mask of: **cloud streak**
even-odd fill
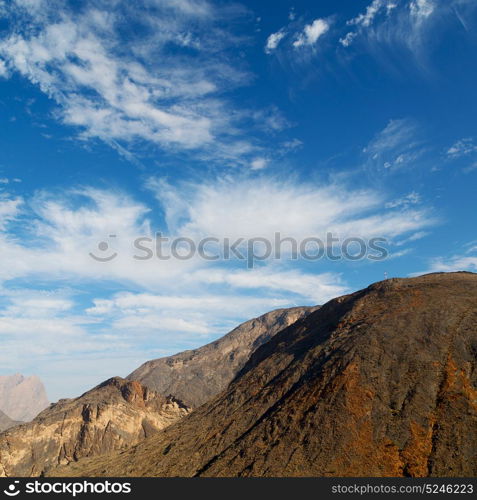
[[[390,65],[390,56],[399,50],[405,50],[413,55],[414,61],[422,69],[429,69],[429,63],[428,58],[435,44],[432,36],[437,34],[441,38],[443,32],[452,20],[458,20],[468,31],[468,24],[472,18],[476,5],[472,0],[373,0],[368,5],[365,10],[346,22],[348,29],[339,40],[340,44],[347,49],[356,44],[367,50],[384,63]]]
[[[169,2],[156,0],[152,2],[86,2],[76,12],[57,2],[39,3],[14,0],[5,7],[12,28],[0,39],[0,76],[18,73],[38,87],[57,103],[57,117],[64,123],[77,129],[84,140],[100,139],[109,144],[116,143],[125,150],[138,141],[152,143],[167,151],[199,152],[203,158],[221,160],[233,158],[240,162],[241,156],[254,153],[259,149],[257,141],[241,136],[240,126],[234,117],[244,118],[249,111],[235,109],[225,96],[227,91],[248,83],[250,76],[238,60],[233,62],[227,48],[238,41],[233,33],[224,31],[221,22],[221,12],[204,0]],[[228,8],[227,16],[241,15],[240,10]],[[126,33],[128,44],[121,43]]]

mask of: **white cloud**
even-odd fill
[[[75,316],[72,310],[74,303],[67,291],[53,291],[24,289],[2,290],[0,293],[1,302],[5,304],[3,309],[0,309],[0,334],[2,338],[2,350],[0,356],[3,366],[18,357],[18,351],[25,359],[33,359],[37,356],[63,354],[69,353],[101,350],[106,348],[108,340],[99,336],[95,337],[89,335],[85,327],[89,319]]]
[[[412,192],[407,195],[401,198],[394,200],[390,202],[386,203],[385,208],[396,208],[400,207],[407,208],[412,205],[419,203],[422,200],[419,194],[415,192]]]
[[[133,283],[141,288],[158,291],[166,287],[169,293],[180,292],[185,285],[190,290],[199,290],[211,269],[227,268],[228,264],[221,262],[211,263],[196,256],[186,261],[171,259],[166,263],[156,258],[141,262],[132,257],[140,252],[132,244],[139,237],[151,237],[151,247],[155,231],[160,230],[168,237],[186,236],[196,241],[204,237],[240,239],[266,238],[276,247],[276,233],[280,233],[282,238],[293,237],[299,241],[308,237],[319,237],[325,240],[328,231],[342,238],[350,236],[391,238],[420,230],[434,223],[433,216],[423,208],[412,208],[410,198],[395,211],[395,204],[382,211],[385,201],[376,191],[350,189],[343,185],[325,184],[319,185],[301,184],[289,179],[285,181],[268,176],[254,179],[219,179],[198,184],[190,183],[174,187],[162,181],[150,181],[150,187],[155,193],[165,215],[167,228],[152,227],[151,220],[157,217],[157,208],[144,205],[119,192],[84,189],[69,192],[63,196],[42,192],[23,206],[21,199],[5,199],[2,205],[2,231],[0,241],[3,263],[0,280],[6,282],[15,279],[37,279],[61,282],[76,280],[99,282]],[[30,222],[21,239],[16,236],[16,219],[20,213],[20,207]],[[96,262],[90,257],[91,252],[99,257],[118,256],[108,263]],[[106,248],[97,246],[100,242],[108,243]],[[169,251],[170,242],[164,246]]]
[[[251,169],[254,170],[261,170],[265,168],[269,162],[269,160],[268,159],[259,157],[254,159],[251,164]]]
[[[347,33],[339,40],[344,47],[348,47],[358,40],[367,44],[367,48],[377,57],[381,58],[389,64],[389,58],[386,52],[386,48],[405,48],[415,56],[415,60],[421,67],[425,67],[427,63],[427,55],[432,46],[431,31],[444,19],[449,19],[459,15],[456,9],[459,0],[404,0],[400,2],[393,0],[373,0],[362,13],[346,22],[348,26],[354,27],[354,30]]]
[[[162,206],[146,205],[121,192],[82,188],[63,193],[43,192],[26,200],[4,196],[1,203],[0,250],[3,262],[0,271],[0,333],[3,338],[0,358],[5,370],[24,366],[27,359],[56,387],[54,372],[69,361],[75,374],[81,361],[87,364],[98,358],[105,363],[100,369],[113,376],[119,367],[106,353],[125,360],[121,370],[132,370],[138,361],[200,345],[225,333],[242,321],[276,308],[324,302],[349,290],[340,273],[321,263],[310,272],[285,259],[260,263],[259,267],[248,270],[245,262],[207,262],[197,258],[186,261],[152,259],[148,261],[135,261],[132,243],[139,236],[153,237],[156,230],[162,230],[165,236],[187,236],[196,240],[204,236],[239,238],[269,237],[272,241],[276,232],[299,239],[310,236],[321,237],[328,231],[347,236],[404,238],[432,224],[432,216],[422,207],[401,206],[382,210],[386,200],[378,192],[357,190],[343,185],[302,183],[291,178],[281,179],[263,175],[252,177],[224,178],[172,186],[162,181],[150,181],[149,186]],[[90,251],[103,256],[116,252],[118,257],[107,263],[96,262],[89,256]],[[152,224],[163,211],[167,225],[158,228]],[[108,242],[108,250],[97,248],[100,241]],[[78,391],[78,380],[71,386]],[[22,284],[38,291],[21,288]]]
[[[448,257],[441,257],[432,259],[428,268],[426,271],[414,274],[425,274],[435,272],[447,272],[466,271],[477,272],[477,255],[474,250],[473,254],[455,255]]]
[[[291,151],[299,149],[303,146],[303,142],[300,140],[296,138],[293,139],[288,141],[285,141],[282,145],[285,151]]]
[[[7,78],[9,75],[8,70],[4,61],[0,59],[0,77]]]
[[[214,15],[213,9],[211,5],[208,1],[204,0],[174,0],[174,3],[167,0],[152,0],[152,4],[165,8],[175,10],[192,17],[209,17]]]
[[[415,17],[418,23],[419,22],[426,19],[434,13],[436,6],[432,0],[413,0],[410,5],[411,15]]]
[[[78,129],[83,139],[98,138],[125,151],[135,141],[148,141],[168,150],[200,151],[203,156],[219,160],[247,154],[256,148],[256,140],[247,138],[235,119],[243,117],[243,112],[234,109],[225,96],[228,90],[247,83],[251,76],[241,68],[241,63],[225,55],[228,46],[238,42],[233,33],[225,32],[221,18],[221,12],[205,1],[193,0],[145,2],[109,2],[101,0],[73,12],[64,4],[46,3],[38,11],[35,2],[26,1],[9,4],[8,17],[21,20],[0,38],[0,74],[7,75],[7,69],[20,74],[39,88],[57,103],[57,117],[65,123]],[[122,39],[124,18],[142,25],[143,29],[131,33],[126,44]],[[170,46],[177,48],[177,55],[171,57]],[[228,8],[227,16],[235,13]]]
[[[251,271],[242,271],[236,272],[219,270],[206,273],[201,279],[210,284],[225,284],[235,288],[262,290],[271,290],[281,294],[289,292],[295,295],[299,301],[301,297],[306,297],[307,303],[324,303],[333,298],[343,294],[349,291],[348,287],[344,284],[340,276],[335,273],[309,274],[308,275],[298,271],[282,271],[271,268],[268,269],[255,269]],[[197,274],[203,275],[202,271]]]
[[[368,5],[365,12],[360,14],[356,17],[352,19],[347,22],[348,25],[355,25],[359,26],[368,27],[372,24],[376,16],[377,16],[381,9],[385,8],[391,2],[387,0],[373,0],[371,4]]]
[[[399,246],[403,246],[409,243],[415,242],[428,236],[431,233],[429,233],[425,231],[419,231],[402,240],[395,242],[395,245],[399,247]]]
[[[429,259],[427,268],[423,271],[418,272],[411,274],[414,276],[435,272],[456,272],[460,271],[477,272],[477,240],[472,240],[461,246],[460,250],[450,254]]]
[[[358,35],[354,32],[348,32],[344,37],[340,38],[339,42],[345,47],[349,47],[357,36]]]
[[[169,229],[172,234],[184,234],[194,237],[211,236],[248,239],[260,236],[274,241],[275,233],[280,232],[283,237],[287,236],[302,239],[312,236],[324,238],[329,230],[344,237],[353,235],[368,238],[379,236],[388,236],[414,230],[431,223],[432,217],[422,210],[403,211],[399,214],[392,212],[381,212],[384,201],[378,192],[354,190],[341,185],[327,184],[318,185],[297,183],[268,177],[260,179],[227,180],[222,179],[212,183],[190,184],[174,187],[163,182],[151,182],[151,187],[164,208]],[[181,201],[187,199],[187,204]]]
[[[473,162],[470,166],[464,168],[463,171],[466,174],[468,174],[477,170],[477,162]]]
[[[170,334],[188,336],[197,343],[197,336],[226,333],[227,325],[234,326],[242,318],[252,317],[269,310],[290,305],[290,298],[284,297],[288,289],[276,290],[264,283],[260,285],[246,287],[258,290],[273,290],[278,296],[269,295],[249,297],[240,294],[237,289],[231,289],[221,294],[182,295],[178,296],[127,292],[119,293],[108,299],[96,299],[93,306],[86,311],[89,316],[111,321],[111,328],[116,332],[123,332],[127,335],[134,331],[136,337],[140,335],[161,335],[165,342]],[[218,285],[228,285],[225,279],[227,272],[207,274],[196,276],[186,281],[192,284],[195,280],[203,282],[203,286]],[[310,297],[306,292],[297,294],[301,303],[312,301],[316,296],[322,301],[330,296],[323,290],[315,289]],[[342,291],[346,288],[337,284],[338,277],[334,275],[336,290]],[[317,276],[314,283],[320,283],[321,278]]]
[[[393,119],[388,122],[384,129],[377,134],[363,151],[367,157],[367,167],[371,169],[394,171],[412,166],[416,161],[424,155],[426,148],[421,137],[421,133],[417,124],[412,119]]]
[[[464,138],[459,140],[452,145],[447,151],[447,156],[452,159],[455,159],[477,153],[477,146],[474,142],[474,138]]]
[[[265,51],[267,54],[271,54],[274,50],[276,50],[278,46],[282,40],[286,35],[286,31],[282,29],[282,30],[279,31],[270,35],[267,40],[266,43],[265,47]]]
[[[298,48],[306,46],[314,46],[320,37],[324,35],[328,32],[330,27],[329,22],[324,19],[316,19],[310,24],[305,26],[302,33],[299,34],[293,44],[294,48]]]
[[[19,214],[21,206],[23,202],[20,198],[13,198],[6,196],[0,196],[0,230],[4,230],[9,222],[15,219]]]

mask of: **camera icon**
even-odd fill
[[[15,497],[20,494],[20,491],[17,486],[19,485],[20,481],[14,481],[14,483],[10,484],[7,489],[4,490],[4,494],[10,497]]]
[[[91,258],[99,262],[109,262],[115,259],[118,255],[118,253],[113,251],[110,255],[104,255],[104,253],[110,251],[110,244],[106,241],[100,241],[97,246],[98,250],[103,253],[104,256],[99,256],[94,253],[90,252],[89,254]],[[118,236],[113,234],[108,236],[110,238],[115,238]]]

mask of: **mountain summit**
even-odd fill
[[[477,476],[477,275],[469,273],[431,274],[411,279],[393,279],[375,284],[364,290],[331,301],[317,311],[280,332],[256,351],[237,377],[224,392],[176,424],[121,454],[84,461],[53,473],[70,475],[125,476]]]

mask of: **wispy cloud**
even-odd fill
[[[346,23],[351,26],[360,26],[365,28],[370,27],[379,13],[384,10],[387,15],[398,5],[392,0],[373,0],[371,4],[368,5],[365,11],[354,18],[350,20]]]
[[[197,241],[205,237],[240,239],[265,238],[274,243],[276,233],[299,240],[313,236],[326,240],[326,233],[331,232],[342,238],[356,236],[366,239],[377,237],[392,238],[421,230],[433,224],[435,219],[427,209],[414,206],[418,201],[410,195],[401,203],[394,202],[383,210],[386,201],[380,193],[372,190],[358,190],[337,184],[305,185],[289,179],[285,181],[268,176],[256,178],[231,179],[223,178],[196,183],[180,183],[174,186],[162,180],[150,181],[149,187],[155,195],[165,216],[166,225],[155,227],[152,221],[156,219],[159,207],[145,205],[122,193],[88,188],[73,190],[65,194],[42,192],[27,202],[19,198],[5,197],[1,206],[0,245],[4,263],[0,275],[0,279],[5,285],[13,280],[26,279],[60,283],[87,282],[91,283],[114,282],[153,291],[166,290],[170,293],[199,292],[212,268],[225,274],[231,271],[230,263],[205,261],[197,257],[186,261],[172,259],[165,265],[155,259],[145,262],[135,261],[133,242],[140,236],[153,237],[158,230],[168,237],[187,236]],[[92,260],[89,254],[98,250],[98,242],[106,241],[111,251],[119,255],[107,265]],[[289,271],[285,259],[283,268],[270,270],[279,274]],[[21,226],[25,216],[30,222],[27,227]],[[265,279],[260,286],[267,289]]]
[[[423,209],[411,209],[398,212],[382,210],[385,203],[380,193],[372,190],[357,190],[338,184],[305,185],[289,179],[285,182],[281,179],[268,176],[260,179],[220,179],[214,182],[194,183],[183,183],[179,186],[173,186],[162,181],[151,181],[150,186],[163,206],[170,234],[186,234],[193,237],[213,236],[235,238],[253,238],[259,235],[272,241],[276,232],[298,239],[314,236],[324,238],[329,230],[345,238],[352,235],[368,238],[378,236],[391,237],[432,224],[433,217]],[[228,211],[221,210],[225,203]],[[184,204],[183,199],[189,200]]]
[[[454,159],[472,155],[477,153],[477,145],[475,143],[473,138],[464,138],[457,141],[448,149],[446,153],[449,158]]]
[[[421,36],[424,22],[433,14],[435,9],[434,0],[412,0],[408,2],[398,2],[394,0],[373,0],[361,14],[347,21],[347,25],[354,28],[339,40],[343,46],[348,47],[360,36],[379,43],[399,43],[414,44],[418,43]]]
[[[412,192],[407,195],[401,198],[399,198],[390,202],[386,203],[385,208],[407,208],[420,202],[421,198],[419,194],[415,192]]]
[[[389,121],[385,128],[374,137],[363,151],[367,158],[367,167],[371,169],[375,169],[388,172],[399,170],[410,166],[426,152],[426,147],[421,137],[421,133],[417,123],[410,119],[394,119]]]
[[[439,257],[431,259],[427,268],[425,271],[416,274],[423,274],[431,272],[445,272],[466,271],[477,272],[477,246],[475,241],[468,244],[462,253],[452,255],[445,257]]]
[[[469,0],[372,0],[363,12],[347,21],[348,29],[339,40],[343,47],[348,48],[356,43],[364,44],[368,50],[385,63],[390,65],[389,54],[401,49],[405,49],[413,54],[414,60],[422,68],[426,68],[428,64],[428,57],[434,45],[433,33],[441,34],[446,25],[457,19],[466,27],[476,3]]]
[[[57,117],[64,123],[76,128],[83,139],[99,138],[127,153],[128,147],[136,141],[151,142],[166,150],[198,151],[203,158],[221,160],[244,156],[247,164],[247,155],[257,154],[258,142],[242,132],[240,121],[248,114],[249,124],[254,118],[248,110],[236,110],[225,95],[228,90],[249,83],[250,76],[238,58],[235,62],[227,49],[240,41],[233,33],[224,30],[221,16],[226,14],[205,0],[127,2],[87,1],[78,9],[69,9],[64,3],[52,2],[40,3],[14,0],[5,7],[11,27],[0,40],[0,73],[4,76],[17,72],[37,86],[57,103]],[[229,7],[226,13],[229,19],[244,13],[240,9]],[[121,42],[126,34],[128,43]]]

